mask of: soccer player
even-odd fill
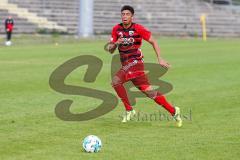
[[[6,35],[6,45],[11,45],[11,41],[12,33],[14,25],[14,21],[10,15],[5,21],[5,25]]]
[[[125,89],[123,84],[128,81],[132,81],[135,86],[148,97],[154,100],[158,104],[164,107],[173,117],[176,121],[176,126],[181,127],[182,125],[182,120],[180,116],[180,109],[177,107],[175,107],[167,101],[164,95],[159,92],[154,90],[148,82],[148,78],[144,72],[144,68],[143,55],[140,48],[142,43],[142,39],[148,42],[152,45],[157,56],[158,63],[163,67],[167,68],[171,65],[160,57],[160,49],[158,45],[156,40],[152,36],[151,32],[141,25],[136,23],[133,23],[134,9],[133,7],[126,5],[121,8],[121,13],[122,23],[115,25],[112,30],[112,37],[107,49],[112,54],[118,46],[122,66],[112,79],[112,85],[115,90],[117,94],[121,99],[125,107],[126,113],[123,117],[122,122],[126,122],[130,120],[136,113],[130,103]]]

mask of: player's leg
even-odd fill
[[[11,38],[10,33],[8,30],[6,33],[7,38],[6,36],[7,41],[10,41],[10,36]]]
[[[161,95],[161,93],[156,91],[157,92],[157,96],[154,98],[153,98],[156,103],[163,106],[173,117],[176,121],[177,123],[175,124],[179,127],[183,126],[182,125],[182,121],[180,112],[180,108],[175,106],[175,107],[170,103],[169,103],[164,95]]]
[[[8,38],[9,40],[7,41],[11,41],[12,33],[12,31],[9,31],[9,35]]]
[[[132,80],[133,84],[142,92],[148,97],[152,99],[158,104],[162,106],[174,117],[177,122],[177,126],[180,127],[182,126],[182,121],[180,115],[180,109],[178,107],[174,107],[172,104],[167,101],[166,97],[159,92],[152,89],[151,85],[149,84],[148,79],[146,75],[145,75],[138,77]]]
[[[123,70],[119,70],[115,75],[112,80],[112,85],[116,92],[119,97],[123,103],[125,107],[126,113],[123,117],[123,118],[122,122],[126,122],[130,120],[131,117],[135,115],[135,112],[132,107],[129,101],[128,96],[123,84],[127,81],[125,77],[125,72]]]
[[[127,93],[123,85],[126,82],[124,72],[125,71],[119,70],[115,75],[112,80],[112,85],[117,94],[122,101],[125,107],[126,111],[128,111],[132,110],[132,106],[130,104]]]
[[[132,80],[133,84],[142,92],[148,97],[152,99],[158,104],[162,106],[172,115],[176,114],[175,113],[175,108],[166,100],[165,96],[161,95],[158,91],[153,90],[150,84],[149,83],[146,75],[144,75],[139,77],[138,77]]]
[[[6,43],[5,41],[6,46],[10,46],[11,44],[10,37],[11,39],[10,32],[8,31],[6,31]]]

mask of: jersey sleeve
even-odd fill
[[[137,24],[136,28],[137,28],[139,35],[142,36],[143,39],[147,41],[149,40],[152,34],[148,29],[141,25]]]
[[[118,39],[117,34],[117,26],[114,26],[112,30],[110,42],[111,42],[115,43]]]

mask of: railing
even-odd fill
[[[232,0],[232,4],[235,5],[240,5],[240,0]]]
[[[202,0],[208,2],[212,4],[218,4],[233,5],[240,5],[240,0]]]

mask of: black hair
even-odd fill
[[[134,14],[134,8],[132,6],[128,5],[124,5],[121,9],[121,12],[125,10],[129,10],[132,14],[133,16]]]

